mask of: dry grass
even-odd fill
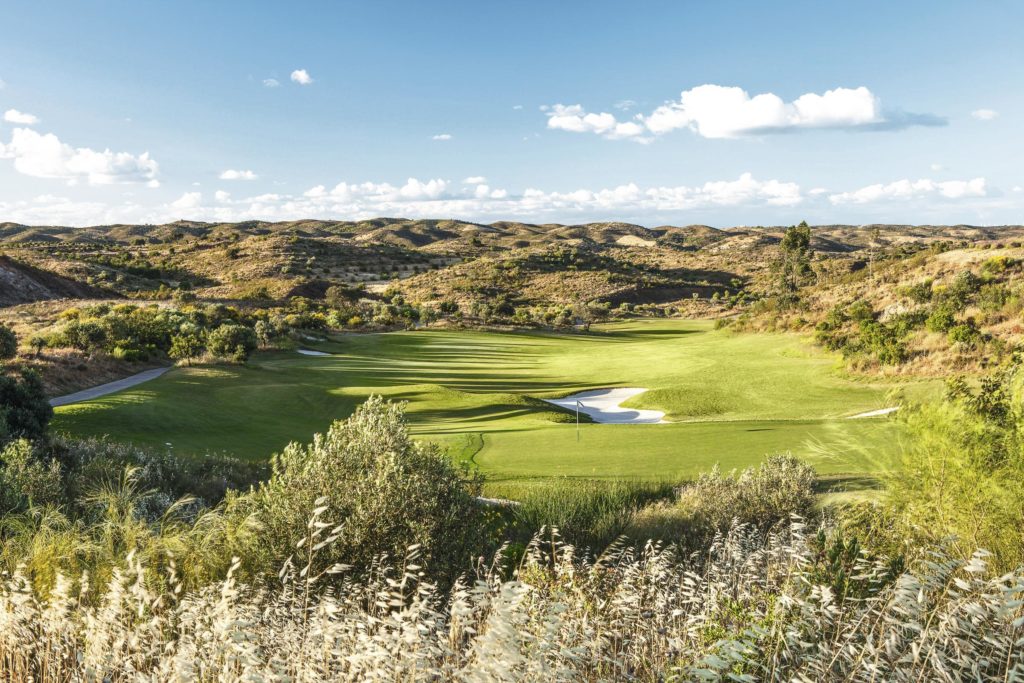
[[[414,548],[399,566],[377,568],[320,590],[324,572],[344,571],[341,567],[319,568],[313,551],[302,568],[285,568],[280,584],[262,589],[241,585],[232,578],[193,593],[155,592],[144,581],[145,569],[129,555],[102,594],[85,604],[76,586],[62,580],[44,601],[37,598],[23,575],[7,578],[0,593],[0,678],[12,681],[352,681],[727,680],[748,681],[1024,681],[1024,652],[1021,641],[1024,571],[986,579],[983,553],[964,563],[937,553],[917,570],[890,581],[881,563],[858,560],[852,571],[862,589],[854,596],[838,597],[821,578],[819,561],[798,521],[785,528],[768,534],[749,527],[734,527],[697,557],[681,561],[664,548],[650,544],[640,553],[612,550],[592,564],[575,559],[574,550],[549,533],[536,538],[513,578],[504,580],[501,567],[485,567],[444,595],[426,581]],[[307,548],[330,542],[331,524],[320,518],[322,507],[311,521]]]

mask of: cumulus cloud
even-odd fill
[[[793,207],[805,201],[798,184],[776,180],[759,180],[747,172],[732,180],[712,181],[697,185],[661,186],[642,188],[633,182],[609,188],[550,191],[530,187],[517,194],[484,182],[454,184],[441,178],[427,179],[408,178],[402,185],[383,182],[339,182],[332,187],[322,184],[311,187],[300,195],[270,194],[237,198],[219,191],[209,205],[202,204],[202,196],[197,192],[187,193],[164,209],[166,220],[179,217],[182,210],[188,210],[189,217],[222,221],[293,218],[297,216],[356,219],[385,215],[417,217],[458,216],[470,218],[543,218],[568,219],[572,217],[668,213],[697,209],[744,206],[763,207]]]
[[[220,180],[257,180],[259,176],[250,170],[241,170],[229,169],[221,172],[219,176]]]
[[[267,78],[262,81],[263,86],[270,88],[274,88],[279,87],[280,83],[277,79],[273,78]]]
[[[290,77],[292,81],[301,85],[308,85],[313,83],[313,79],[305,69],[298,69],[291,72]]]
[[[193,209],[200,206],[202,203],[202,194],[199,192],[186,192],[181,197],[170,204],[171,207],[177,209]]]
[[[442,133],[438,134],[432,135],[432,139],[436,141],[447,141],[452,139],[454,137],[448,133]]]
[[[426,179],[408,178],[404,183],[343,181],[335,184],[318,184],[299,194],[273,193],[239,197],[221,190],[209,195],[189,190],[173,201],[153,207],[129,202],[111,207],[99,202],[76,202],[50,196],[0,205],[0,215],[19,222],[79,225],[121,222],[158,223],[184,218],[215,221],[266,220],[289,220],[299,217],[352,220],[383,216],[418,218],[456,217],[473,220],[519,219],[534,222],[562,222],[617,219],[679,223],[698,213],[766,215],[784,221],[819,212],[834,212],[837,205],[858,212],[884,211],[889,216],[900,206],[915,216],[932,209],[948,218],[954,206],[961,212],[1011,207],[1024,195],[1019,185],[1003,193],[988,187],[984,178],[957,181],[903,180],[841,192],[815,187],[805,190],[796,183],[775,179],[762,179],[745,172],[737,177],[685,185],[642,186],[631,182],[603,188],[584,188],[551,191],[534,187],[515,192],[487,183],[452,182],[441,178]]]
[[[867,87],[831,89],[821,94],[807,93],[788,103],[772,92],[750,96],[743,88],[706,84],[682,92],[678,100],[668,102],[648,114],[637,114],[629,121],[619,121],[614,114],[588,112],[580,105],[558,104],[545,108],[548,128],[580,133],[593,133],[609,139],[631,139],[643,142],[650,140],[651,135],[661,135],[680,129],[688,129],[705,138],[726,138],[817,129],[877,130],[906,128],[915,125],[945,125],[945,120],[935,116],[883,110],[879,100]]]
[[[986,179],[980,177],[969,180],[936,181],[928,179],[911,180],[903,179],[886,184],[873,184],[851,192],[846,192],[829,195],[829,199],[834,205],[849,204],[864,204],[885,201],[906,201],[939,198],[949,200],[983,197],[987,195]]]
[[[634,121],[619,122],[613,114],[605,112],[597,113],[587,113],[581,105],[569,105],[555,104],[546,110],[548,118],[547,128],[579,133],[587,132],[596,134],[609,139],[622,139],[629,138],[643,141],[646,130],[642,124]]]
[[[126,152],[98,151],[88,148],[76,148],[64,143],[54,134],[41,134],[29,128],[14,128],[9,144],[0,143],[0,159],[12,159],[16,171],[25,175],[41,178],[62,179],[72,184],[83,182],[93,185],[103,185],[119,183],[145,183],[153,187],[158,186],[158,164],[146,153],[135,155]]]
[[[35,125],[39,123],[39,118],[29,113],[21,112],[12,108],[4,112],[3,120],[8,123],[24,125]]]
[[[984,108],[971,111],[971,116],[977,120],[988,121],[992,120],[998,117],[999,113],[995,110]]]
[[[487,178],[483,176],[471,176],[464,179],[463,183],[467,185],[475,185],[485,183],[487,182]]]

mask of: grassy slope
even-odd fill
[[[339,354],[329,359],[291,354],[263,354],[246,367],[181,368],[138,388],[84,404],[59,409],[55,427],[75,434],[105,434],[149,444],[173,443],[176,449],[191,452],[226,450],[244,457],[264,458],[290,440],[305,440],[336,418],[344,417],[371,392],[410,401],[410,415],[418,434],[449,444],[455,457],[472,458],[493,478],[565,476],[676,478],[690,476],[719,462],[725,467],[746,465],[769,453],[788,450],[813,458],[821,473],[861,473],[885,468],[896,433],[886,420],[849,421],[837,418],[886,405],[885,395],[892,385],[853,382],[835,373],[835,359],[813,352],[793,335],[737,335],[713,330],[707,322],[663,321],[605,325],[592,335],[505,334],[470,332],[420,332],[345,336],[317,348]],[[665,409],[676,425],[584,425],[579,443],[573,425],[552,422],[552,414],[529,397],[551,397],[586,389],[611,386],[642,386],[652,390],[632,400],[636,406]]]

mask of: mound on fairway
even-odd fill
[[[139,387],[57,410],[56,428],[75,435],[101,435],[157,446],[170,442],[178,452],[225,451],[245,458],[264,459],[292,440],[306,440],[374,393],[409,402],[409,415],[415,434],[447,444],[454,457],[472,461],[492,478],[542,478],[547,476],[685,478],[718,464],[728,468],[755,463],[768,454],[787,451],[809,458],[822,473],[865,473],[887,468],[896,438],[893,424],[884,418],[847,421],[848,416],[893,405],[886,396],[894,385],[851,381],[836,371],[835,357],[815,352],[795,335],[734,335],[703,321],[640,321],[599,327],[589,334],[498,333],[467,331],[424,331],[344,336],[312,346],[329,356],[310,357],[293,352],[260,354],[247,365],[179,368]],[[584,424],[577,442],[574,416],[540,400],[612,386],[650,388],[624,402],[625,408],[663,411],[672,425]]]

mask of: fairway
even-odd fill
[[[765,455],[786,451],[808,458],[823,475],[870,473],[889,467],[898,438],[895,424],[886,418],[849,420],[847,416],[888,406],[886,396],[896,385],[853,381],[838,371],[835,357],[813,350],[796,335],[735,334],[716,330],[708,321],[636,321],[598,327],[590,334],[501,333],[466,331],[422,331],[340,336],[312,347],[334,355],[321,357],[281,352],[256,355],[247,365],[178,368],[147,384],[96,400],[57,409],[56,429],[75,435],[99,435],[151,445],[171,444],[176,451],[197,454],[219,450],[250,459],[265,459],[292,440],[304,441],[349,413],[371,393],[409,402],[409,415],[416,435],[442,443],[455,458],[474,462],[491,480],[568,477],[682,479],[719,464],[726,469],[758,462]],[[570,416],[540,401],[590,389],[621,386],[649,388],[623,405],[664,411],[671,424],[582,424],[579,439]]]

